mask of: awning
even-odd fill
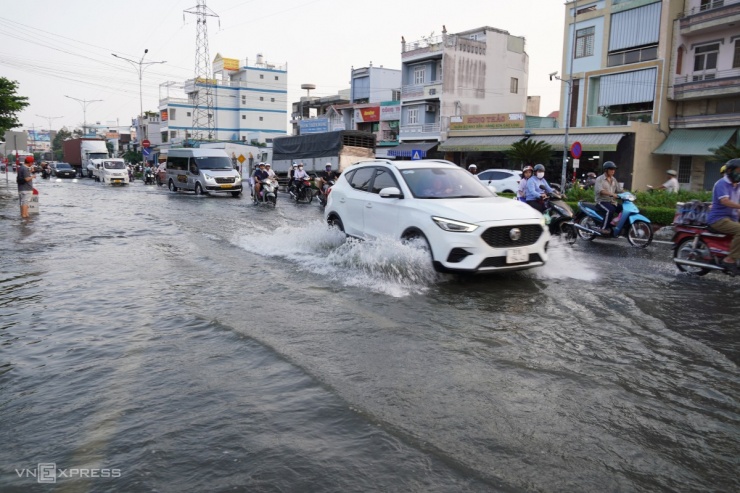
[[[737,130],[737,128],[718,128],[714,129],[678,129],[672,130],[668,137],[653,153],[655,154],[676,155],[699,156],[710,156],[714,153],[709,149],[715,149],[727,144],[730,139]]]
[[[520,135],[516,136],[490,136],[468,137],[451,137],[439,146],[439,151],[458,152],[502,151],[509,150],[514,143],[523,139],[523,136]]]
[[[575,141],[580,142],[583,151],[616,151],[618,143],[625,135],[621,133],[615,134],[571,134],[568,138],[568,149]],[[542,141],[552,146],[555,151],[562,151],[565,144],[564,135],[532,135],[529,140],[536,141]]]
[[[426,157],[426,153],[432,148],[438,145],[438,142],[405,142],[387,151],[387,156],[406,157],[416,157],[414,156],[418,151],[418,157],[422,158]]]

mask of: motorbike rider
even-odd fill
[[[597,176],[594,172],[588,172],[585,179],[584,184],[584,188],[587,189],[592,187],[596,184],[595,183]]]
[[[262,181],[267,180],[269,176],[265,168],[265,162],[260,162],[257,169],[253,172],[254,186],[254,204],[258,204],[258,198],[260,193]]]
[[[666,190],[667,192],[678,193],[680,187],[677,178],[677,171],[669,169],[665,172],[668,177],[667,181],[660,186],[655,188],[650,185],[647,186],[648,189],[653,190]]]
[[[732,276],[740,275],[740,268],[737,263],[740,258],[740,221],[740,187],[740,157],[728,161],[725,166],[725,176],[715,183],[712,194],[712,206],[707,217],[707,222],[711,228],[722,233],[732,236],[729,253],[723,260],[724,266]]]
[[[326,163],[325,167],[325,171],[321,173],[319,177],[320,183],[319,183],[322,196],[325,197],[328,189],[334,181],[335,183],[338,175],[333,171],[331,163]]]
[[[269,163],[265,163],[265,169],[268,175],[268,179],[271,180],[276,180],[276,174],[271,168],[271,164]]]
[[[288,181],[288,190],[291,191],[294,187],[294,174],[298,167],[298,164],[294,162],[290,168],[289,167],[288,176],[289,180]]]
[[[477,175],[478,172],[476,164],[471,164],[468,166],[468,170],[471,174],[476,175]]]
[[[527,179],[526,186],[526,203],[537,210],[542,213],[545,209],[544,200],[547,196],[548,192],[552,194],[553,190],[544,178],[545,172],[545,167],[541,164],[534,165],[534,176]]]
[[[526,186],[528,179],[532,176],[533,172],[533,167],[530,165],[528,165],[523,168],[522,173],[522,177],[519,183],[518,188],[517,194],[518,200],[522,201],[526,201]]]
[[[295,184],[296,195],[303,185],[303,179],[310,179],[310,175],[305,171],[303,163],[299,163],[293,175],[293,179]]]
[[[617,194],[624,191],[617,180],[614,176],[617,168],[616,164],[612,161],[608,161],[603,164],[603,174],[596,178],[594,186],[595,198],[597,205],[604,213],[604,222],[601,229],[602,234],[608,233],[611,225],[611,219],[622,212],[622,207],[617,202]]]

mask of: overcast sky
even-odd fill
[[[542,96],[540,115],[545,116],[559,107],[559,83],[549,81],[548,73],[561,69],[564,12],[564,0],[376,0],[369,2],[351,0],[207,0],[207,6],[220,17],[208,19],[209,48],[211,60],[219,52],[225,57],[252,60],[261,52],[266,62],[288,66],[288,104],[306,94],[299,86],[305,83],[316,84],[315,96],[331,95],[349,87],[351,69],[370,65],[401,69],[400,36],[410,41],[441,32],[444,24],[450,34],[488,25],[526,38],[526,50],[529,56],[529,94]],[[85,100],[103,100],[87,104],[87,122],[116,123],[127,127],[139,110],[139,79],[135,67],[112,56],[112,52],[138,61],[146,48],[149,52],[143,61],[167,61],[146,69],[143,78],[143,110],[157,111],[161,83],[193,78],[196,40],[195,16],[182,12],[197,5],[197,0],[129,0],[125,2],[105,2],[89,0],[4,0],[0,15],[0,75],[19,82],[19,94],[29,98],[30,106],[18,116],[24,128],[49,128],[49,117],[63,117],[51,120],[52,128],[82,126],[83,104],[64,96]]]

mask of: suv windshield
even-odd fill
[[[401,175],[416,198],[428,199],[451,198],[468,198],[491,197],[493,193],[470,173],[460,168],[424,168],[420,169],[409,169],[401,170]]]
[[[231,161],[228,157],[195,157],[195,162],[199,169],[209,169],[213,170],[228,169],[233,169]]]
[[[125,169],[125,166],[123,162],[109,161],[105,161],[103,166],[107,169]]]
[[[71,169],[71,165],[67,163],[57,163],[55,166],[56,169]]]

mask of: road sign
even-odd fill
[[[574,170],[579,168],[580,159],[576,158],[574,158],[573,161],[573,166]]]
[[[581,157],[582,151],[582,146],[580,142],[577,141],[572,144],[570,149],[570,153],[573,158],[578,159]]]
[[[144,148],[149,148],[150,146],[151,145],[149,140],[145,139],[141,143]]]
[[[144,157],[150,157],[151,155],[151,149],[147,148],[149,147],[145,147],[142,149],[142,153]]]
[[[411,160],[420,160],[422,159],[421,154],[422,156],[422,151],[417,149],[413,150],[412,149],[412,153]]]

